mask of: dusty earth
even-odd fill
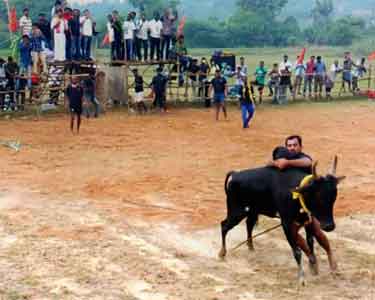
[[[0,147],[0,299],[102,299],[179,300],[218,299],[222,300],[289,299],[375,299],[375,185],[375,129],[374,125],[375,103],[346,101],[333,104],[328,103],[295,105],[283,108],[267,106],[258,109],[250,130],[241,130],[240,113],[234,106],[229,111],[229,121],[214,122],[212,110],[176,109],[165,115],[131,116],[118,112],[109,113],[97,120],[84,120],[80,136],[72,135],[68,129],[68,118],[64,115],[50,115],[37,120],[30,118],[0,121],[0,140],[20,140],[23,145],[19,153],[4,147]],[[226,213],[223,183],[225,175],[229,170],[260,166],[269,160],[272,149],[283,142],[283,138],[292,133],[302,134],[305,151],[319,161],[319,171],[325,173],[334,154],[339,156],[338,172],[348,177],[341,186],[335,210],[338,226],[329,236],[341,271],[334,276],[330,274],[325,253],[316,245],[320,263],[320,274],[314,277],[307,271],[307,286],[302,288],[296,284],[297,267],[281,231],[276,230],[255,240],[255,253],[249,253],[245,247],[229,254],[225,262],[218,261],[217,254],[220,247],[219,223]],[[229,233],[228,242],[231,248],[246,238],[243,225]],[[262,218],[256,232],[275,225],[278,221]]]

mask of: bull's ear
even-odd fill
[[[345,176],[339,176],[341,177],[336,177],[337,183],[338,184],[339,184],[347,177]]]

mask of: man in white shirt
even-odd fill
[[[23,12],[23,16],[20,18],[19,22],[20,32],[22,36],[25,35],[31,37],[32,27],[32,21],[30,17],[29,16],[29,10],[28,8],[24,8]]]
[[[155,49],[156,50],[156,54],[157,60],[160,60],[161,56],[161,47],[160,49],[161,43],[160,45],[161,39],[161,34],[162,28],[163,26],[161,21],[160,20],[160,15],[157,13],[155,13],[154,19],[152,19],[149,23],[150,39],[151,45],[151,49],[150,56],[151,60],[154,60]]]
[[[292,65],[290,61],[288,59],[288,55],[284,55],[283,61],[279,64],[279,70],[281,77],[283,85],[285,85],[287,88],[289,85],[290,92],[293,93],[293,88],[291,79],[292,71]]]
[[[339,61],[337,60],[335,60],[333,64],[332,64],[330,69],[330,73],[329,75],[332,81],[335,82],[336,80],[337,74],[341,72],[342,72],[342,68],[339,65]]]
[[[138,60],[141,61],[142,59],[142,47],[143,49],[143,55],[144,61],[147,61],[148,57],[148,35],[149,25],[147,20],[146,19],[144,14],[142,14],[140,19],[137,21],[136,26],[136,49]]]
[[[91,58],[91,45],[93,34],[93,21],[90,13],[88,9],[84,10],[83,15],[80,19],[81,28],[82,42],[81,40],[82,46],[81,44],[82,55],[83,59],[88,60],[92,59]]]
[[[134,37],[136,28],[134,23],[131,17],[131,15],[129,12],[126,22],[125,20],[123,26],[125,45],[125,60],[132,60],[133,58],[133,51]]]

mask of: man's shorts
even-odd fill
[[[224,93],[218,93],[216,94],[215,92],[214,97],[214,102],[220,104],[220,103],[224,103],[225,99],[225,97]]]
[[[262,91],[263,90],[265,85],[264,84],[259,82],[259,81],[256,80],[251,83],[256,86],[257,86],[259,91]]]
[[[134,98],[135,103],[138,103],[144,101],[144,93],[142,92],[137,92],[139,93],[135,93]]]
[[[352,73],[349,71],[344,71],[343,74],[343,80],[346,82],[351,82],[352,80]]]
[[[72,114],[74,114],[81,115],[82,113],[82,107],[76,106],[70,106],[70,110]]]

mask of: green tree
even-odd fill
[[[154,12],[158,12],[161,14],[164,9],[169,8],[176,10],[181,1],[178,0],[129,0],[130,4],[134,7],[145,13],[148,17],[152,17],[154,13]]]
[[[312,12],[313,21],[315,25],[320,26],[328,23],[330,20],[333,14],[334,10],[333,0],[316,0]]]
[[[37,17],[39,13],[45,13],[47,16],[50,15],[51,10],[53,5],[53,1],[47,0],[42,0],[25,2],[24,0],[9,0],[9,4],[11,8],[15,6],[17,11],[17,17],[19,18],[22,14],[23,9],[27,7],[28,9],[29,7],[30,14],[33,19]],[[7,22],[7,11],[6,7],[3,2],[0,6],[0,15],[2,19],[6,22]]]
[[[238,0],[237,3],[239,9],[247,10],[255,12],[262,12],[262,14],[264,14],[269,15],[274,17],[280,14],[281,11],[284,7],[287,4],[288,0]]]

